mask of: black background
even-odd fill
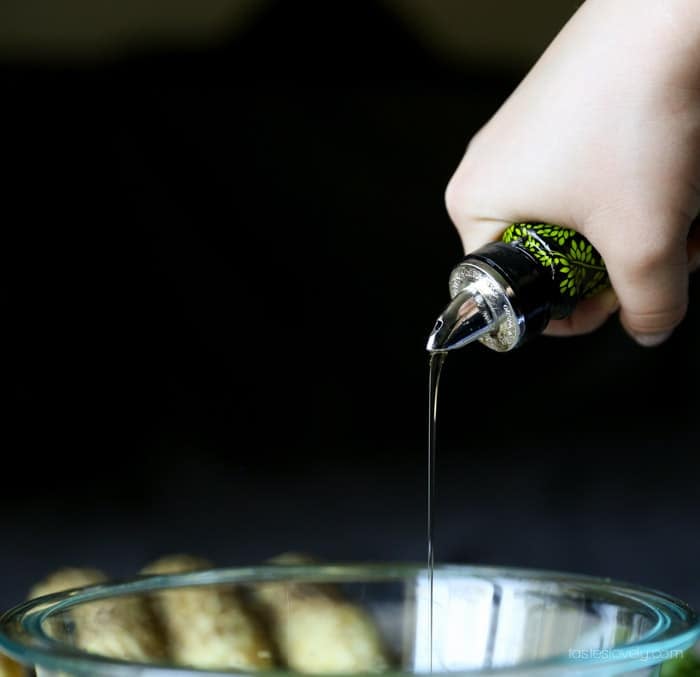
[[[61,565],[97,565],[116,577],[130,574],[164,552],[187,551],[207,556],[218,564],[249,564],[290,549],[342,560],[418,560],[425,559],[427,392],[425,338],[447,299],[447,275],[463,252],[443,206],[443,191],[470,138],[524,75],[522,69],[453,68],[424,51],[391,16],[373,4],[356,3],[339,12],[280,2],[238,38],[218,47],[173,51],[146,50],[92,65],[6,63],[2,69],[3,366],[2,487],[0,494],[0,605],[21,601],[32,582]],[[658,587],[700,605],[698,518],[698,316],[696,279],[688,318],[667,344],[649,351],[633,345],[614,320],[593,335],[569,339],[544,338],[505,356],[475,345],[449,357],[441,393],[437,483],[437,558],[441,561],[535,566],[621,578]]]

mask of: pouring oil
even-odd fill
[[[440,375],[447,352],[477,341],[497,352],[510,351],[543,331],[551,319],[561,319],[569,316],[580,299],[591,297],[609,287],[610,283],[604,262],[599,253],[585,238],[572,229],[544,223],[514,223],[504,232],[500,241],[487,244],[468,255],[452,270],[449,281],[451,301],[437,320],[425,346],[429,353],[428,476],[427,509],[427,527],[429,590],[429,668],[433,668],[433,643],[435,479],[437,404]]]
[[[428,413],[428,474],[427,501],[427,548],[429,579],[429,669],[432,673],[433,663],[433,608],[434,568],[435,564],[434,547],[435,507],[434,503],[435,489],[437,403],[440,377],[447,352],[430,352],[429,362]]]

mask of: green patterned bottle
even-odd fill
[[[515,223],[507,229],[499,242],[491,243],[467,255],[450,275],[449,288],[452,301],[438,319],[428,340],[427,349],[432,352],[452,350],[477,340],[493,350],[508,351],[543,331],[550,319],[562,319],[570,315],[579,300],[594,295],[610,285],[603,260],[595,248],[582,236],[573,230],[549,224]]]

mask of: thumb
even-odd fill
[[[676,227],[662,227],[656,233],[640,234],[633,245],[618,247],[612,251],[601,251],[607,267],[611,283],[617,295],[620,305],[620,320],[627,333],[642,346],[655,346],[665,341],[684,318],[688,302],[688,283],[689,271],[686,236],[660,242],[654,239],[660,233],[679,232]]]

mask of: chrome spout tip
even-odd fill
[[[446,325],[442,316],[440,316],[437,320],[428,338],[426,345],[426,350],[431,353],[440,352],[444,352],[453,348],[449,345],[449,330]]]
[[[438,318],[426,343],[426,350],[433,353],[450,351],[464,346],[478,339],[493,330],[494,324],[492,315],[481,294],[470,286],[458,293]]]

